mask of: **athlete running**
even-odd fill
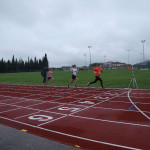
[[[99,80],[101,84],[101,87],[104,88],[103,86],[103,82],[101,78],[100,77],[100,73],[102,72],[103,74],[103,70],[100,64],[99,66],[93,69],[93,71],[95,74],[95,80],[91,82],[88,83],[88,86],[91,84],[95,83]]]
[[[46,77],[47,73],[46,75],[47,69],[46,65],[43,69],[42,67],[41,74],[43,78],[43,82],[45,85],[46,79]]]
[[[68,89],[70,85],[75,79],[75,83],[74,87],[78,87],[76,85],[78,81],[78,78],[76,77],[78,72],[76,65],[73,65],[73,68],[71,69],[72,75],[72,79],[68,84]]]
[[[51,67],[48,72],[48,78],[44,85],[45,86],[49,80],[52,80],[52,86],[54,86],[54,78],[52,76],[52,72],[53,74]]]

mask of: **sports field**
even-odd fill
[[[132,77],[132,71],[130,70],[104,70],[104,73],[101,74],[101,78],[102,78],[104,83],[104,87],[109,88],[127,88],[129,84]],[[14,84],[33,85],[42,85],[42,77],[40,73],[41,72],[28,72],[26,73],[1,73],[0,76],[0,83],[3,84]],[[150,70],[135,70],[135,77],[139,88],[142,89],[150,89]],[[71,73],[67,71],[53,71],[53,76],[55,80],[55,86],[66,86],[69,81],[71,80]],[[79,79],[78,86],[81,87],[85,87],[89,81],[93,81],[95,78],[93,73],[90,69],[90,71],[79,71],[78,75],[77,76]],[[100,86],[99,82],[98,82],[94,84],[90,86],[92,87],[100,87]],[[49,86],[51,84],[51,80],[47,85]]]

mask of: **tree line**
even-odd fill
[[[6,61],[2,58],[0,61],[0,72],[2,73],[17,72],[24,72],[37,71],[41,70],[44,66],[48,67],[48,62],[47,55],[45,52],[45,55],[41,58],[43,59],[37,59],[36,57],[33,59],[28,57],[28,60],[24,61],[21,57],[18,61],[18,59],[14,57],[14,56],[13,54],[12,60],[8,60]]]

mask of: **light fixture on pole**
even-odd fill
[[[141,43],[143,43],[143,64],[144,62],[144,42],[145,44],[146,40],[141,40]]]
[[[129,63],[129,51],[132,51],[130,50],[125,50],[128,51],[128,65]]]
[[[90,50],[92,46],[88,46],[90,55],[90,66],[91,64],[91,51]]]

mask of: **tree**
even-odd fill
[[[14,55],[13,56],[11,64],[11,70],[12,72],[16,72],[16,67]]]
[[[27,71],[38,71],[42,69],[42,67],[46,66],[47,67],[48,67],[48,63],[47,54],[45,54],[43,58],[38,60],[35,56],[34,61],[33,59],[28,57],[28,60],[27,61],[23,61],[23,60],[21,57],[18,61],[17,58],[15,59],[14,54],[11,61],[9,59],[6,63],[3,59],[3,57],[0,61],[0,72],[12,72]]]
[[[47,67],[48,69],[48,63],[47,54],[45,52],[45,55],[42,60],[42,67]]]

